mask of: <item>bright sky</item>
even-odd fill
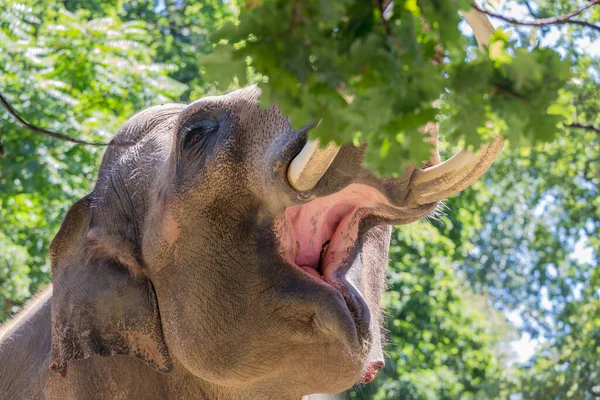
[[[497,9],[497,12],[503,15],[526,21],[532,19],[526,7],[521,5],[513,4],[508,4],[504,1],[499,1],[500,5]],[[541,45],[544,47],[552,47],[556,42],[569,28],[568,24],[563,26],[553,27],[550,29],[550,33],[541,40]],[[595,57],[600,56],[600,38],[592,42],[589,38],[586,38],[578,41],[578,46],[589,54]],[[491,19],[492,23],[495,27],[503,27],[504,29],[511,30],[510,26],[504,22],[497,19]],[[472,34],[470,27],[465,23],[461,25],[461,30],[466,33]],[[519,29],[538,29],[531,27],[522,27]],[[579,18],[580,19],[585,19],[585,12]],[[535,3],[531,5],[535,10]],[[503,7],[505,3],[507,7]]]

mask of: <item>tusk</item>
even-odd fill
[[[299,154],[292,161],[288,169],[288,181],[293,188],[298,191],[308,191],[313,189],[328,169],[341,148],[333,142],[330,142],[325,148],[321,148],[319,140],[309,140]]]
[[[480,49],[482,49],[489,44],[489,40],[494,33],[495,29],[488,18],[486,14],[473,7],[467,11],[462,13],[465,19],[472,29],[474,33],[475,38],[478,44]]]
[[[464,149],[445,162],[423,170],[416,170],[411,178],[410,195],[412,202],[421,205],[433,203],[444,199],[465,189],[477,180],[491,165],[502,150],[504,141],[501,137],[496,137],[493,142],[482,146],[477,155],[470,151]],[[475,8],[471,9],[463,13],[465,19],[473,30],[478,45],[481,50],[489,44],[489,40],[494,32],[494,27],[484,13]]]
[[[480,49],[488,45],[490,37],[492,36],[495,30],[486,14],[474,7],[463,13],[464,18],[471,27],[474,33],[475,37]],[[392,1],[386,8],[383,13],[383,18],[388,21],[393,12],[394,1]]]
[[[486,172],[502,150],[504,142],[502,138],[497,136],[492,143],[485,144],[480,149],[477,155],[470,151],[464,149],[443,163],[428,168],[424,170],[416,170],[411,178],[410,195],[411,202],[421,205],[429,204],[439,201],[462,191],[472,184],[482,175]]]

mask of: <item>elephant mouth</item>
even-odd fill
[[[277,228],[281,254],[288,263],[297,268],[313,279],[325,282],[344,294],[336,273],[355,255],[356,246],[358,242],[361,223],[367,216],[386,217],[385,197],[377,190],[364,184],[352,184],[341,191],[331,195],[315,199],[305,204],[289,207],[279,219]]]
[[[340,293],[344,302],[331,301],[331,305],[346,303],[348,316],[353,320],[354,337],[358,342],[348,343],[354,350],[362,353],[371,351],[365,345],[372,342],[371,321],[371,312],[358,286],[345,276],[352,270],[360,274],[361,263],[356,263],[360,253],[362,238],[370,226],[391,223],[398,217],[398,209],[390,207],[384,195],[376,189],[368,185],[355,183],[334,194],[317,198],[305,204],[288,207],[276,220],[275,231],[278,238],[280,254],[284,261],[298,271],[309,281],[313,281],[317,285],[324,285]],[[370,354],[361,382],[368,383],[384,365],[382,354],[377,354],[374,359]]]

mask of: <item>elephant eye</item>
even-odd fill
[[[186,149],[190,148],[203,141],[212,134],[216,132],[219,126],[217,120],[206,118],[194,121],[191,121],[185,125],[183,131],[184,137],[183,144],[183,148]]]

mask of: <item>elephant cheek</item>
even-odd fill
[[[149,222],[148,227],[144,236],[144,259],[148,267],[155,274],[167,267],[178,263],[180,252],[179,250],[181,233],[181,229],[178,223],[167,210],[163,215],[157,216],[153,216]]]

